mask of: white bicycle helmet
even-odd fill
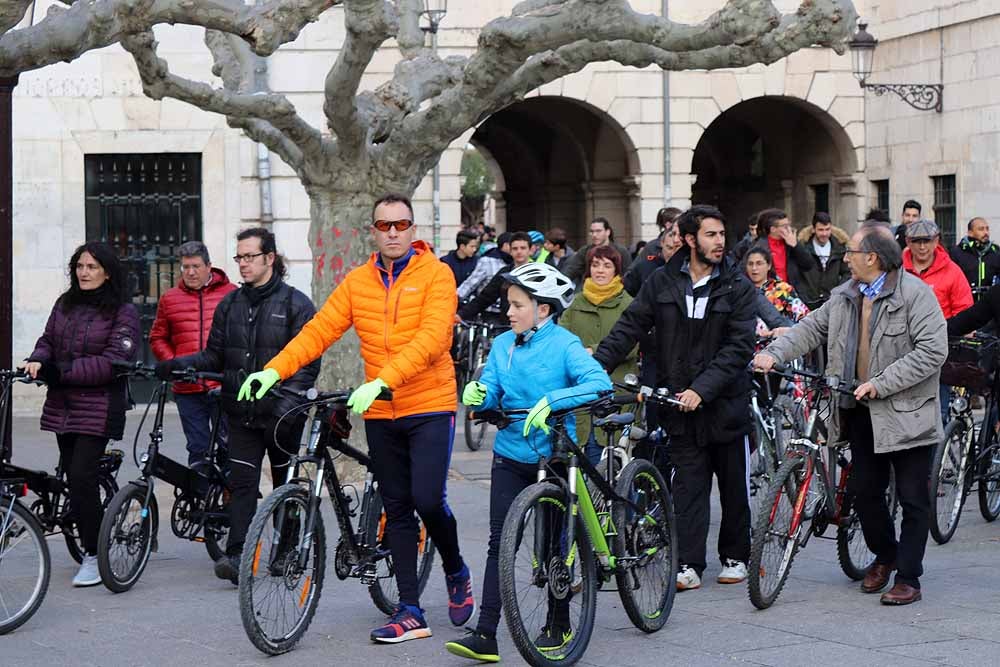
[[[554,267],[545,263],[530,262],[503,274],[502,278],[508,283],[519,286],[531,295],[537,302],[549,304],[554,308],[556,314],[563,312],[572,302],[575,290],[572,281]]]

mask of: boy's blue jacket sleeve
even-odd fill
[[[559,410],[573,408],[597,399],[599,392],[613,389],[610,378],[598,362],[587,352],[578,338],[574,336],[566,347],[564,354],[565,366],[569,382],[566,388],[550,391],[545,394],[552,410]]]

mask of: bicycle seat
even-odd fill
[[[632,424],[635,418],[634,413],[621,413],[611,415],[607,417],[594,420],[593,425],[598,428],[613,429]]]

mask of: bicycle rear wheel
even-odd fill
[[[367,516],[367,524],[362,542],[366,545],[374,545],[377,554],[376,569],[376,581],[368,589],[373,602],[379,610],[388,615],[394,614],[399,602],[399,594],[392,557],[387,545],[383,542],[386,524],[386,516],[380,494],[376,490],[372,496]],[[423,522],[418,516],[419,537],[417,547],[417,564],[418,594],[422,595],[432,570],[436,548]]]
[[[966,428],[965,422],[959,419],[954,419],[946,426],[943,440],[935,448],[930,480],[931,497],[930,532],[934,540],[939,544],[946,544],[953,536],[958,524],[963,506],[972,481],[969,468],[969,457],[972,450],[974,431]]]
[[[661,629],[670,615],[676,591],[676,579],[678,567],[677,537],[671,498],[659,471],[648,461],[637,459],[627,465],[620,475],[616,492],[639,507],[638,512],[619,500],[613,503],[613,525],[617,530],[614,540],[614,550],[617,560],[616,576],[619,593],[628,617],[637,628],[648,633]]]
[[[567,544],[565,530],[569,500],[562,488],[554,484],[541,482],[524,489],[515,499],[504,522],[499,555],[500,590],[505,621],[522,659],[536,667],[574,664],[583,656],[593,631],[598,584],[595,559],[582,519],[576,518],[574,544]]]
[[[225,553],[224,546],[229,530],[228,510],[226,505],[225,488],[217,484],[211,484],[206,497],[205,512],[224,516],[224,518],[206,520],[202,531],[207,552],[213,562],[218,561]]]
[[[82,563],[84,550],[77,526],[72,514],[72,509],[67,498],[64,509],[62,528],[64,538],[69,554],[78,563]],[[106,511],[112,499],[119,489],[115,478],[109,474],[101,474],[98,478],[98,486],[102,512]]]
[[[0,502],[0,635],[8,633],[25,623],[39,608],[47,592],[50,578],[50,555],[43,531],[34,516],[16,500],[4,497]]]
[[[758,517],[752,539],[750,562],[748,566],[748,591],[751,602],[759,609],[766,609],[774,603],[786,582],[792,563],[800,545],[801,523],[795,533],[790,533],[797,496],[806,490],[802,489],[800,476],[805,470],[805,460],[797,456],[785,461],[775,475],[766,497],[771,499],[769,504],[763,508]],[[799,490],[795,494],[789,493],[792,488]]]
[[[296,484],[286,484],[274,490],[256,511],[248,533],[240,564],[239,583],[239,600],[242,622],[247,635],[256,648],[269,655],[276,655],[291,651],[308,628],[317,608],[324,582],[326,558],[325,530],[321,512],[316,511],[311,543],[306,544],[307,520],[310,497],[306,489]],[[304,568],[299,557],[307,550]]]
[[[109,504],[101,524],[98,543],[98,564],[103,583],[110,590],[116,593],[124,592],[132,588],[139,579],[147,564],[158,527],[158,505],[155,495],[150,494],[148,507],[146,503],[147,488],[131,482],[117,492]]]
[[[485,422],[477,424],[467,419],[468,408],[462,404],[458,415],[463,421],[465,442],[469,450],[474,451],[478,451],[486,441],[486,436],[489,425]],[[481,364],[476,367],[471,380],[479,381],[485,365]]]
[[[849,492],[845,496],[841,510],[841,516],[846,516],[847,520],[838,527],[837,538],[838,560],[843,572],[851,579],[857,581],[863,580],[869,569],[875,563],[876,556],[868,547],[864,537],[860,521],[854,508]],[[895,473],[891,471],[886,493],[887,506],[894,523],[898,523],[899,509],[899,503],[896,496]],[[898,525],[895,532],[898,534]]]

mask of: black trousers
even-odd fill
[[[454,434],[454,413],[431,415],[407,417],[395,420],[366,420],[365,428],[374,477],[378,483],[386,513],[387,521],[385,538],[393,558],[394,569],[402,603],[419,607],[419,591],[417,579],[417,547],[419,528],[414,512],[418,513],[441,556],[445,574],[457,574],[464,566],[457,535],[457,523],[447,503],[446,485]]]
[[[851,443],[852,468],[847,487],[860,520],[867,547],[876,555],[876,561],[881,564],[897,563],[896,582],[920,588],[919,578],[923,572],[922,563],[928,537],[930,508],[929,479],[933,446],[925,446],[881,454],[874,453],[874,437],[869,408],[863,406],[841,410],[840,415],[845,434]],[[895,472],[896,490],[902,511],[902,522],[898,539],[895,533],[895,525],[886,501],[886,493],[890,477],[890,467]]]
[[[716,443],[700,446],[691,438],[672,437],[669,447],[669,454],[675,467],[673,482],[673,497],[678,530],[679,562],[695,569],[700,576],[705,569],[710,516],[710,501],[713,473],[718,480],[722,513],[718,544],[720,562],[730,559],[747,563],[750,555],[750,522],[748,466],[749,446],[746,436],[728,443]]]
[[[67,474],[69,490],[69,501],[77,520],[77,527],[83,547],[87,554],[93,555],[97,553],[98,537],[103,515],[98,483],[99,462],[104,453],[109,438],[75,433],[56,434],[61,457],[61,467]]]
[[[244,425],[240,418],[229,418],[229,438],[230,474],[229,478],[231,497],[229,508],[230,524],[226,553],[231,556],[238,556],[242,551],[248,530],[257,506],[263,458],[267,453],[272,474],[272,481],[275,488],[285,483],[291,453],[297,452],[303,426],[301,422],[287,430],[282,429],[279,446],[274,443],[274,429],[250,428]]]

